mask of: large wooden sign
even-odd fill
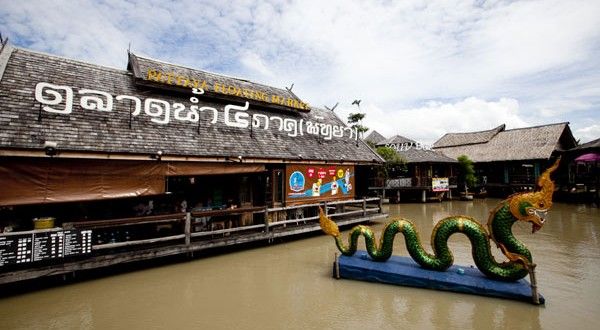
[[[286,204],[299,204],[322,201],[346,199],[351,199],[355,197],[354,188],[354,166],[334,165],[288,165],[286,169]]]
[[[146,80],[169,85],[173,85],[188,88],[202,89],[203,91],[243,98],[249,100],[254,100],[288,107],[306,111],[310,110],[310,106],[306,103],[299,100],[298,99],[270,93],[252,88],[237,85],[232,82],[227,84],[216,81],[212,82],[204,79],[202,80],[189,76],[178,74],[174,72],[164,72],[160,70],[148,69],[147,72]]]

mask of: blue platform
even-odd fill
[[[487,277],[475,267],[454,265],[444,272],[435,271],[424,269],[409,257],[393,256],[386,262],[374,262],[368,255],[366,251],[359,251],[351,257],[341,255],[338,260],[339,268],[339,277],[342,278],[397,285],[432,289],[511,299],[534,303],[530,283],[524,279],[514,282],[508,282],[493,280]],[[545,299],[539,294],[539,304],[544,304]],[[334,263],[333,273],[336,277],[336,267]]]

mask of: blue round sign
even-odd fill
[[[290,175],[289,180],[289,185],[291,190],[295,192],[298,192],[304,190],[305,182],[305,178],[303,174],[299,171],[295,171]]]

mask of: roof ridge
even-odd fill
[[[450,132],[445,134],[442,138],[447,135],[454,134],[456,135],[461,134],[472,134],[489,132],[500,129],[500,131],[501,131],[505,130],[506,124],[502,124],[500,125],[490,129],[477,131],[463,132],[458,132],[454,133]]]
[[[571,123],[567,121],[568,122],[560,122],[556,123],[544,124],[534,126],[522,127],[516,128],[512,128],[504,131],[509,131],[520,130],[536,128],[552,126],[565,125],[567,125]]]

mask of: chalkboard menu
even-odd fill
[[[39,231],[28,232],[21,234],[17,233],[13,234],[0,236],[0,267],[7,265],[27,263],[46,260],[58,260],[70,256],[74,256],[88,254],[92,252],[92,230],[52,230],[37,232]]]
[[[0,267],[9,264],[19,264],[33,261],[33,255],[32,244],[33,238],[31,234],[27,235],[0,236]]]
[[[69,256],[83,254],[87,254],[92,252],[92,230],[85,230],[81,231],[77,230],[67,230],[62,233],[64,233],[64,256]]]

